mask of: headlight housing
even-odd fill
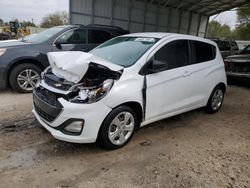
[[[68,100],[71,102],[76,103],[84,103],[88,104],[96,102],[100,100],[105,96],[106,96],[112,87],[114,83],[114,80],[112,79],[108,79],[104,81],[102,81],[104,82],[100,85],[96,87],[88,87],[78,86],[79,91],[77,96],[72,99]]]
[[[6,48],[0,48],[0,56],[1,56],[6,52]]]

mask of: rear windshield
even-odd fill
[[[112,39],[104,43],[91,51],[89,52],[101,58],[110,62],[124,67],[128,67],[132,65],[150,48],[160,39],[153,38],[137,37],[119,37]]]

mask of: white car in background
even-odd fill
[[[48,56],[51,66],[43,73],[41,83],[33,90],[34,106],[33,112],[40,123],[57,139],[75,143],[90,143],[98,141],[106,148],[113,149],[122,147],[130,140],[137,128],[162,119],[189,111],[197,108],[204,107],[208,113],[213,113],[218,111],[222,105],[227,85],[223,59],[216,44],[209,40],[192,36],[166,33],[139,33],[117,37],[104,43],[88,53],[80,52],[50,52]]]

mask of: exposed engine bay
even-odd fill
[[[74,103],[91,103],[96,102],[103,98],[109,91],[112,87],[115,81],[119,79],[121,75],[123,70],[116,71],[112,70],[106,66],[98,63],[92,62],[88,62],[90,56],[88,53],[87,58],[83,58],[82,54],[77,52],[83,60],[79,63],[79,59],[75,60],[78,61],[76,68],[82,68],[82,70],[78,70],[78,75],[70,72],[69,71],[74,69],[74,63],[71,62],[70,69],[68,65],[65,66],[69,68],[65,70],[61,63],[58,67],[55,62],[58,60],[55,57],[49,58],[51,66],[44,71],[42,75],[42,80],[40,85],[35,90],[42,95],[50,95],[50,97],[45,97],[51,105],[53,105],[51,99],[56,99],[62,97],[67,100]],[[57,53],[50,53],[52,56]],[[82,71],[83,75],[80,75],[81,71]],[[77,78],[79,80],[76,82]],[[100,61],[100,59],[97,60]]]

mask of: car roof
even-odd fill
[[[193,39],[196,40],[202,40],[202,41],[210,43],[215,44],[214,42],[208,39],[195,36],[191,35],[179,34],[174,33],[160,32],[145,32],[141,33],[135,33],[124,35],[122,36],[133,37],[141,37],[156,38],[160,39],[164,38],[175,37],[180,37],[187,38],[191,40]]]

